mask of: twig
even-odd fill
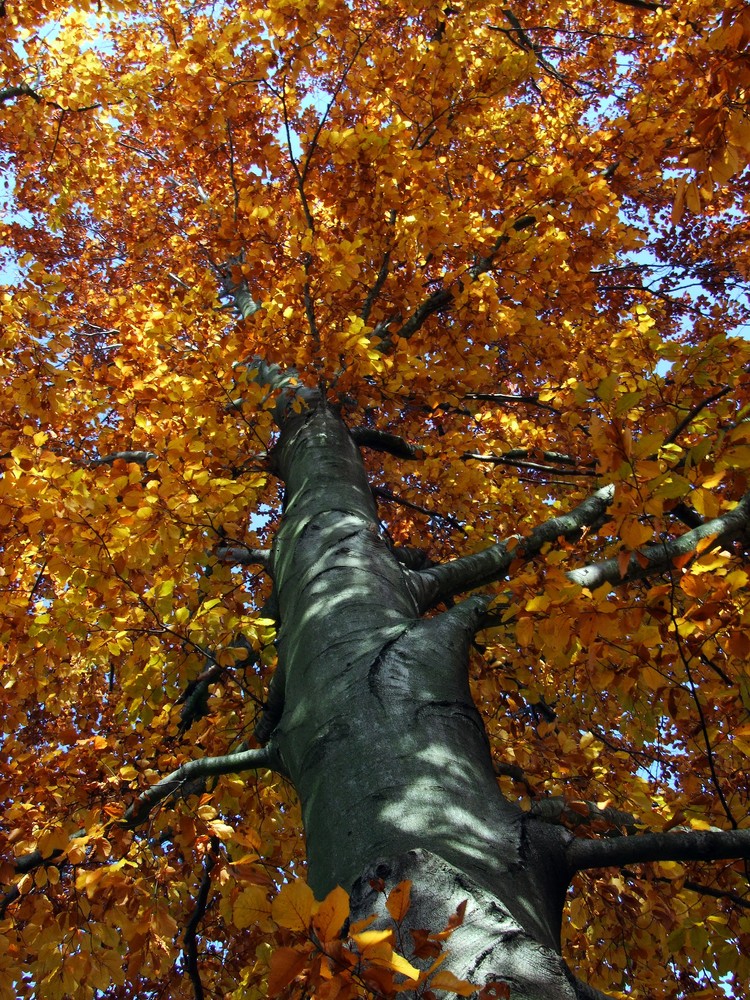
[[[707,406],[726,395],[731,391],[731,386],[726,386],[714,394],[694,406],[665,439],[664,444],[668,444],[673,443],[682,432],[703,409]],[[616,0],[616,2],[625,2],[625,0]]]
[[[372,492],[374,496],[418,512],[431,518],[435,518],[446,522],[456,529],[465,533],[464,527],[456,518],[451,515],[441,513],[415,503],[395,494],[388,487],[373,487]]]
[[[183,939],[183,947],[186,970],[193,986],[195,1000],[204,1000],[204,992],[200,976],[198,962],[198,948],[197,929],[207,909],[211,880],[211,871],[215,867],[217,859],[213,852],[204,857],[202,877],[194,908],[186,926]]]

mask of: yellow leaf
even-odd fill
[[[534,621],[530,618],[520,618],[516,624],[516,638],[519,646],[526,647],[531,644],[534,634]]]
[[[631,519],[626,519],[623,523],[620,529],[619,535],[622,542],[630,551],[635,550],[648,541],[653,538],[653,529],[647,524],[642,524],[635,520]]]
[[[327,941],[338,937],[349,914],[349,896],[343,888],[337,886],[329,893],[319,906],[313,921],[314,930],[321,941]]]
[[[271,910],[273,919],[279,926],[298,931],[305,930],[309,927],[315,903],[313,894],[307,883],[299,879],[292,882],[286,883],[273,901]]]
[[[382,943],[383,942],[392,942],[393,938],[393,931],[389,929],[383,930],[373,929],[351,934],[351,938],[363,952],[367,949]]]
[[[267,890],[261,886],[253,885],[244,889],[236,899],[232,911],[232,919],[237,929],[242,930],[252,925],[256,925],[262,930],[269,930],[272,926],[270,921],[271,913],[271,904],[267,897]]]
[[[701,484],[704,489],[711,489],[719,485],[725,474],[725,470],[720,470],[714,472],[706,477]]]
[[[531,612],[544,611],[548,608],[551,602],[550,596],[546,594],[542,594],[532,598],[526,603],[526,609]]]
[[[383,963],[383,959],[377,964],[385,964],[394,971],[405,976],[408,980],[418,980],[420,975],[420,970],[411,964],[401,955],[394,951],[390,954],[390,958]]]
[[[216,820],[214,820],[208,824],[209,831],[220,839],[224,841],[232,839],[234,833],[234,829],[226,823]]]
[[[639,678],[646,687],[651,690],[657,690],[666,686],[667,682],[660,673],[650,666],[645,666],[639,673]]]

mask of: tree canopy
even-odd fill
[[[741,0],[526,0],[522,3],[337,0],[226,0],[190,5],[171,0],[0,2],[0,160],[5,174],[0,375],[0,647],[2,651],[0,997],[258,997],[279,992],[303,972],[322,998],[388,990],[381,976],[342,987],[310,942],[339,938],[347,901],[336,891],[319,908],[305,882],[305,853],[295,789],[269,767],[255,735],[277,659],[267,552],[281,521],[283,492],[272,457],[283,394],[309,387],[337,407],[361,448],[384,534],[419,569],[438,564],[424,608],[478,585],[480,560],[491,602],[471,652],[470,682],[492,746],[500,789],[525,810],[595,838],[603,859],[577,875],[566,908],[563,952],[578,974],[613,997],[745,997],[750,989],[750,898],[745,860],[644,859],[607,868],[607,846],[644,832],[748,830],[750,726],[750,610],[748,606],[750,344],[747,332],[750,265],[750,11]],[[361,954],[405,980],[413,968],[374,931],[355,929]],[[407,887],[387,901],[397,923],[409,907]],[[447,578],[464,556],[477,556],[467,577]]]

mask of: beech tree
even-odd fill
[[[750,12],[740,0],[527,0],[523,3],[237,0],[189,5],[170,0],[0,2],[0,147],[5,175],[0,434],[0,642],[2,650],[0,998],[394,997],[628,998],[745,997],[750,989],[748,576],[750,431],[748,363]]]

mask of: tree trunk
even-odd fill
[[[370,884],[379,878],[388,888],[407,878],[414,884],[406,926],[441,931],[462,902],[468,900],[463,925],[449,938],[448,969],[479,986],[496,980],[509,983],[513,1000],[572,998],[579,995],[558,953],[561,911],[569,876],[564,857],[567,833],[529,820],[499,793],[484,725],[471,697],[468,681],[468,646],[487,603],[484,597],[471,597],[448,610],[421,618],[409,576],[379,530],[376,511],[358,448],[338,415],[318,400],[310,408],[281,420],[282,432],[272,460],[286,487],[284,516],[274,544],[272,564],[279,610],[278,666],[261,730],[271,734],[269,747],[294,784],[301,799],[311,886],[319,899],[338,884],[351,892],[354,919],[383,909],[383,897]]]

